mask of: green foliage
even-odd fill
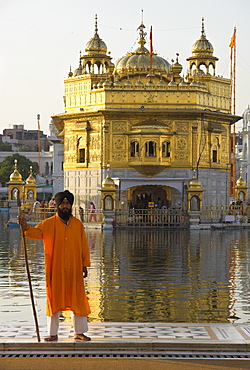
[[[12,146],[11,144],[6,142],[2,142],[2,140],[0,140],[0,151],[7,151],[12,152],[13,150],[12,151]]]
[[[19,148],[19,152],[36,152],[38,151],[34,148],[33,148],[26,146],[22,146]]]
[[[0,182],[3,183],[8,182],[10,178],[10,175],[13,173],[14,169],[14,162],[16,158],[17,160],[18,170],[21,175],[22,175],[22,179],[25,180],[28,178],[29,174],[30,166],[34,167],[33,168],[33,173],[36,174],[37,172],[37,165],[36,163],[32,163],[28,158],[17,153],[16,153],[11,156],[6,157],[4,161],[0,164]]]

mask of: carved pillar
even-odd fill
[[[197,146],[198,136],[197,127],[192,127],[192,167],[195,168],[196,168],[197,162],[198,156],[197,158],[198,150],[198,144]]]

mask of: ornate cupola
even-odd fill
[[[111,178],[110,173],[110,165],[107,165],[107,174],[106,178],[102,181],[102,186],[100,190],[101,191],[102,203],[102,209],[105,210],[112,211],[114,208],[114,204],[116,197],[116,188],[114,180]]]
[[[32,165],[30,167],[29,175],[25,182],[25,199],[28,203],[30,200],[31,204],[36,199],[37,195],[36,181],[33,175]]]
[[[201,184],[196,175],[196,171],[194,170],[192,179],[189,181],[187,193],[188,197],[188,211],[201,211],[202,207],[202,196],[203,190]]]
[[[202,18],[202,26],[201,35],[199,39],[193,44],[192,51],[192,56],[186,59],[189,61],[189,67],[191,75],[201,75],[205,74],[207,75],[211,74],[209,70],[211,66],[212,68],[212,75],[215,76],[216,62],[219,59],[213,55],[214,50],[212,45],[208,40],[206,37],[205,33],[204,22],[204,18]],[[204,65],[206,70],[205,72],[200,68],[203,64]]]
[[[93,37],[87,42],[85,50],[86,54],[90,56],[99,55],[106,55],[107,51],[107,47],[104,41],[99,37],[97,23],[97,14],[95,17],[95,30],[94,37]]]
[[[10,179],[8,183],[7,181],[8,191],[8,199],[11,200],[15,200],[19,197],[18,196],[22,199],[23,193],[23,188],[24,182],[21,175],[18,170],[18,163],[17,159],[15,159],[14,164],[14,170],[12,174],[10,175]]]
[[[87,43],[85,49],[85,53],[82,57],[80,54],[80,59],[79,66],[76,70],[74,75],[89,74],[97,74],[112,73],[114,68],[110,55],[107,55],[107,46],[105,42],[99,37],[97,23],[97,14],[95,17],[95,28],[94,35]]]
[[[149,50],[145,46],[146,42],[145,35],[146,37],[145,27],[142,21],[138,28],[139,32],[139,42],[138,40],[139,47],[135,51],[127,53],[127,54],[116,61],[115,66],[115,74],[117,74],[122,78],[127,79],[128,74],[132,77],[136,75],[139,76],[150,76],[157,75],[161,77],[164,76],[168,76],[171,70],[171,66],[168,61],[154,53],[151,54]]]
[[[236,200],[239,201],[243,201],[247,200],[247,184],[245,180],[243,179],[242,174],[242,167],[240,170],[240,176],[236,182],[235,191]]]
[[[179,56],[178,52],[177,54],[176,52],[176,62],[172,64],[172,67],[173,79],[175,83],[179,84],[181,80],[181,76],[180,75],[182,70],[182,66],[179,62],[178,60]]]

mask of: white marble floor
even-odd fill
[[[250,343],[250,324],[243,324],[239,325],[233,324],[203,324],[181,323],[90,323],[87,335],[91,337],[92,341],[108,340],[113,341],[117,341],[148,340],[160,340],[171,341],[175,340],[209,342],[225,342]],[[15,324],[10,324],[0,323],[0,343],[33,342],[38,341],[34,324],[27,325]],[[72,341],[74,333],[71,323],[60,323],[59,332],[59,338],[58,342]],[[46,325],[40,325],[39,329],[41,340],[47,335],[47,330]]]

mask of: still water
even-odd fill
[[[232,230],[224,230],[205,231],[124,230],[112,232],[104,232],[93,230],[87,232],[91,256],[91,266],[88,277],[85,282],[92,313],[89,317],[89,322],[158,322],[223,323],[230,322],[245,323],[250,322],[250,294],[249,277],[250,229]],[[4,213],[0,214],[0,322],[30,324],[33,320],[23,249],[20,243],[20,232],[18,228],[13,229],[3,228],[9,217]],[[43,247],[41,241],[27,240],[27,244],[33,289],[39,323],[45,324],[45,285],[43,267]]]

